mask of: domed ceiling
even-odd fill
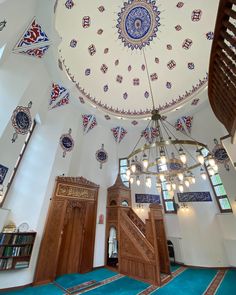
[[[215,21],[218,5],[218,1],[195,0],[183,2],[174,1],[128,0],[127,2],[115,0],[110,1],[58,0],[56,9],[55,22],[55,27],[62,40],[58,49],[58,53],[63,69],[86,99],[108,112],[117,115],[138,118],[148,116],[153,107],[152,96],[155,106],[164,112],[168,111],[184,103],[200,90],[206,86],[210,52],[213,36]]]

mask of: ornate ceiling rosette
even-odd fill
[[[124,5],[121,10],[118,14],[118,22],[117,26],[119,37],[122,41],[124,45],[133,50],[136,49],[141,49],[147,45],[150,45],[150,43],[157,35],[158,28],[160,25],[160,11],[159,11],[155,1],[147,0],[130,0],[124,3]]]

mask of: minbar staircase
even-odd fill
[[[125,207],[119,205],[125,200],[131,205],[130,189],[123,186],[122,182],[118,179],[115,184],[115,185],[108,189],[107,223],[107,239],[108,241],[109,230],[111,226],[117,228],[118,252],[118,271],[123,274],[145,281],[154,285],[161,286],[161,274],[170,275],[170,268],[168,251],[165,231],[162,210],[162,206],[158,205],[151,205],[150,207],[149,218],[145,220],[145,223],[142,221],[130,206]]]
[[[231,138],[231,143],[236,144],[236,24],[236,0],[220,0],[214,35],[214,38],[212,46],[209,71],[208,93],[210,102],[212,109],[216,116],[226,128]]]

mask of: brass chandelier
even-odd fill
[[[193,170],[200,168],[201,177],[205,180],[207,177],[204,166],[206,159],[208,164],[207,170],[212,176],[218,169],[214,159],[208,150],[205,144],[196,140],[186,133],[180,131],[182,135],[180,140],[176,134],[176,129],[173,125],[160,115],[159,111],[155,107],[148,69],[145,54],[143,49],[143,53],[152,101],[153,108],[151,118],[145,130],[156,130],[156,135],[147,143],[143,135],[140,136],[132,151],[127,157],[129,166],[126,172],[127,178],[132,184],[135,180],[138,187],[141,183],[141,177],[145,178],[146,186],[150,188],[154,177],[157,189],[161,190],[164,183],[172,198],[176,189],[182,193],[184,190],[184,186],[188,188],[192,184],[196,182],[195,176]],[[208,154],[205,158],[202,152],[203,149],[207,149]],[[144,139],[145,143],[140,147],[140,142]]]

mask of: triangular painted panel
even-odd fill
[[[65,87],[61,86],[60,85],[56,83],[52,83],[51,97],[50,100],[49,105],[53,105],[51,104],[59,97],[67,91],[67,89]]]
[[[67,93],[64,97],[59,100],[51,109],[52,109],[63,106],[67,104],[69,104],[70,99],[69,98],[69,93]]]
[[[92,117],[92,115],[88,115],[84,114],[83,116],[82,114],[83,126],[84,132],[85,132],[88,125]]]
[[[85,114],[83,116],[82,114],[83,125],[84,133],[88,133],[91,130],[96,126],[97,126],[97,121],[95,116],[90,114],[89,115]]]
[[[119,144],[123,138],[124,138],[127,133],[127,131],[122,127],[121,127],[120,131]]]
[[[117,143],[120,143],[123,138],[124,138],[127,133],[127,131],[122,127],[118,127],[120,126],[113,128],[111,130],[113,134],[114,138]]]
[[[19,53],[35,57],[40,58],[42,58],[48,49],[50,47],[47,45],[42,47],[37,48],[29,49],[18,51],[18,53]]]
[[[42,29],[40,25],[37,23],[35,19],[34,19],[21,39],[17,45],[16,48],[22,48],[20,47],[30,46],[43,42],[48,42],[49,40],[46,34]]]
[[[182,123],[181,119],[178,119],[175,124],[175,127],[177,131],[185,132],[183,131],[185,131]]]
[[[189,116],[183,116],[182,119],[189,133],[191,133],[192,123],[193,117]]]
[[[148,143],[152,143],[155,138],[159,135],[158,128],[151,127],[147,127],[147,128],[144,129],[146,130],[143,130],[142,134]]]
[[[91,121],[90,119],[91,123],[87,131],[88,132],[94,128],[96,125],[97,127],[97,123],[96,118],[94,115],[92,120]]]

